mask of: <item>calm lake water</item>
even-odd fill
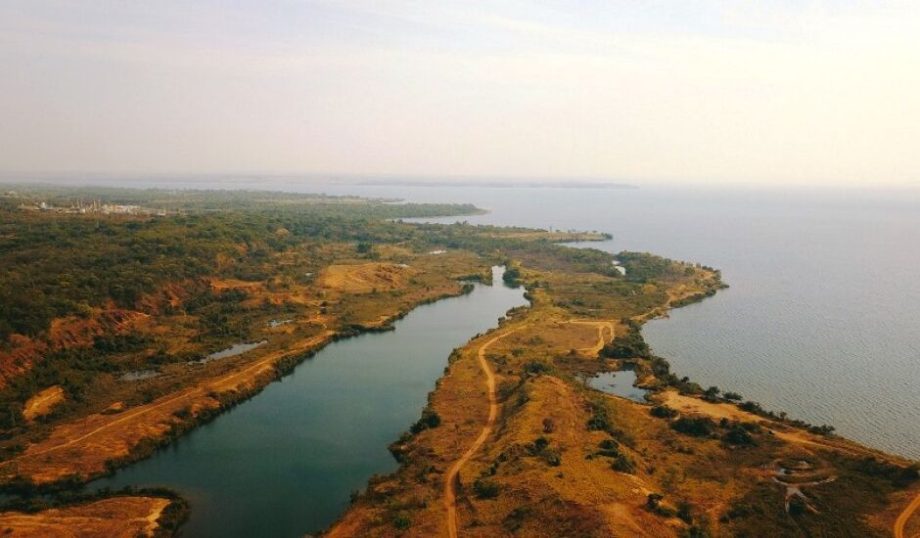
[[[642,403],[646,403],[645,396],[649,391],[633,386],[637,380],[635,371],[626,369],[619,371],[603,372],[591,378],[587,379],[587,385],[594,389]]]
[[[413,201],[465,201],[492,210],[488,215],[461,218],[470,222],[610,232],[615,239],[595,246],[608,251],[641,250],[718,267],[731,288],[704,302],[674,311],[670,319],[652,321],[643,331],[656,353],[669,358],[676,373],[702,383],[736,391],[766,407],[818,424],[831,424],[842,434],[871,446],[920,459],[920,232],[920,189],[893,191],[871,190],[708,189],[694,190],[674,188],[606,189],[332,186],[311,190],[404,198]],[[297,189],[297,184],[283,184],[277,188]]]
[[[182,529],[183,537],[296,537],[325,528],[345,511],[351,491],[363,489],[371,475],[389,473],[397,469],[397,464],[386,448],[418,418],[437,379],[442,375],[450,352],[477,334],[497,325],[497,319],[513,307],[527,304],[522,289],[504,286],[501,268],[493,268],[493,286],[476,284],[470,294],[419,307],[395,324],[396,331],[367,334],[330,344],[279,382],[269,384],[263,392],[224,415],[185,436],[152,457],[121,470],[114,476],[94,482],[90,487],[165,486],[176,490],[192,503],[191,518]]]
[[[650,322],[643,331],[656,352],[670,359],[674,371],[707,385],[733,390],[772,409],[818,424],[833,424],[841,434],[873,446],[920,460],[920,216],[920,186],[903,190],[853,189],[645,187],[638,189],[375,186],[322,183],[301,178],[210,178],[193,180],[160,178],[131,183],[140,186],[265,189],[402,198],[419,202],[470,202],[490,210],[490,214],[462,218],[468,222],[610,232],[615,239],[595,246],[613,252],[628,248],[719,267],[731,288],[703,302],[674,311],[670,319]],[[103,179],[81,183],[105,184]]]

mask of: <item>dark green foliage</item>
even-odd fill
[[[867,457],[858,461],[854,467],[857,471],[872,477],[881,478],[888,481],[895,487],[901,488],[906,487],[920,479],[920,464],[904,467],[871,457]]]
[[[489,479],[481,478],[475,481],[473,485],[473,491],[477,498],[484,499],[492,499],[498,497],[500,490],[500,486],[494,481]]]
[[[712,402],[718,401],[720,392],[721,392],[719,388],[715,386],[711,386],[705,390],[702,395],[703,399]]]
[[[548,364],[544,362],[534,360],[526,362],[523,368],[526,373],[533,374],[538,374],[547,373],[552,371],[552,367]]]
[[[756,402],[750,401],[746,401],[738,405],[740,409],[751,413],[760,414],[764,412],[764,411],[760,404]]]
[[[421,418],[410,428],[411,433],[416,434],[424,430],[437,427],[441,424],[441,418],[434,410],[427,408],[423,410]]]
[[[599,448],[603,450],[616,450],[619,448],[619,444],[613,439],[605,439],[598,444]]]
[[[614,459],[611,465],[612,468],[617,471],[630,474],[634,474],[636,469],[635,463],[629,458],[626,454],[620,453]]]
[[[677,516],[681,519],[687,523],[692,523],[693,519],[692,510],[693,512],[693,506],[688,502],[684,500],[677,503]]]
[[[626,278],[631,281],[644,282],[682,276],[686,266],[681,265],[662,257],[646,253],[624,251],[616,254],[616,258],[626,270]]]
[[[675,417],[679,414],[677,410],[671,408],[665,405],[656,405],[650,410],[650,414],[655,417],[669,419]]]
[[[533,510],[527,506],[522,506],[514,509],[506,516],[503,522],[503,528],[508,531],[513,533],[514,532],[521,528],[525,519],[530,516]]]
[[[343,203],[337,199],[273,193],[250,193],[213,191],[170,194],[165,191],[149,191],[110,189],[75,191],[57,189],[47,192],[38,188],[43,198],[66,208],[78,198],[161,207],[189,207],[189,213],[162,217],[134,216],[95,216],[0,209],[0,331],[0,342],[14,332],[34,337],[47,329],[52,318],[87,312],[112,300],[120,308],[132,309],[140,299],[165,284],[214,274],[219,254],[233,261],[230,277],[261,281],[272,275],[264,269],[271,255],[308,241],[357,241],[360,249],[369,254],[374,243],[407,238],[416,227],[383,220],[389,218],[475,213],[474,207],[443,204],[389,204],[368,201]],[[204,211],[212,208],[231,211]]]
[[[727,432],[722,436],[722,440],[729,445],[740,446],[752,446],[756,444],[748,429],[739,423],[733,423],[729,428]]]
[[[587,423],[587,428],[592,431],[609,431],[612,427],[609,420],[608,411],[605,405],[594,402],[591,402],[591,408],[592,414]]]
[[[396,529],[403,530],[408,529],[411,525],[411,520],[406,513],[400,512],[393,519],[393,525]]]
[[[605,357],[618,359],[637,358],[646,358],[650,357],[651,353],[650,349],[641,334],[639,325],[635,322],[631,320],[627,320],[626,324],[628,329],[625,335],[618,336],[601,350],[601,355]]]
[[[517,286],[521,284],[521,272],[519,267],[508,262],[507,262],[505,271],[502,278],[505,283],[512,286]]]
[[[559,466],[561,463],[561,454],[558,449],[550,446],[550,441],[546,438],[542,436],[537,438],[534,442],[528,444],[524,447],[530,455],[539,457],[551,466]]]
[[[808,430],[812,433],[828,436],[833,434],[836,428],[830,425],[825,425],[815,426],[813,425],[808,427]]]
[[[684,434],[696,437],[708,437],[714,434],[717,425],[708,417],[682,417],[671,423],[672,429]]]

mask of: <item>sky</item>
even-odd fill
[[[95,173],[134,175],[239,173],[579,179],[643,182],[833,185],[920,185],[920,2],[790,1],[757,2],[574,0],[492,1],[215,1],[179,2],[0,0],[0,174],[11,175]]]

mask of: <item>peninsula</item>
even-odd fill
[[[745,400],[737,387],[703,387],[673,371],[641,339],[642,322],[713,294],[725,286],[717,269],[635,252],[610,253],[561,244],[604,239],[598,234],[482,226],[405,223],[401,218],[475,214],[477,207],[263,192],[147,191],[18,186],[0,196],[0,451],[0,481],[7,495],[0,526],[15,536],[46,536],[76,525],[84,536],[172,536],[194,508],[178,492],[161,490],[86,491],[84,485],[144,458],[250,398],[333,341],[384,329],[418,306],[468,292],[473,281],[491,281],[492,266],[503,265],[505,282],[524,287],[529,305],[511,310],[488,332],[474,336],[451,354],[418,419],[389,445],[399,470],[372,478],[326,535],[342,536],[911,536],[920,529],[918,464],[837,437],[830,426],[809,425]],[[637,401],[595,389],[591,380],[600,374],[631,370],[647,396]]]

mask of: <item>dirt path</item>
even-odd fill
[[[900,514],[894,524],[893,531],[894,538],[909,538],[905,536],[905,527],[912,516],[920,507],[920,493],[913,500]]]
[[[55,385],[41,391],[28,400],[25,404],[22,414],[27,421],[31,421],[38,417],[49,413],[54,406],[65,400],[65,393],[60,385]]]
[[[489,411],[487,420],[479,435],[473,443],[461,457],[450,469],[445,480],[444,502],[447,512],[447,519],[448,537],[453,538],[458,538],[458,523],[456,509],[456,488],[455,483],[461,469],[485,442],[492,430],[497,417],[498,409],[495,386],[495,378],[485,356],[486,350],[497,341],[527,326],[522,325],[516,328],[500,334],[493,337],[480,346],[477,355],[480,367],[486,376],[487,389],[489,402]]]
[[[176,395],[155,403],[142,406],[124,413],[115,419],[100,426],[84,434],[66,441],[41,450],[27,451],[21,456],[13,461],[29,457],[29,458],[54,452],[84,441],[119,424],[124,423],[181,400],[202,397],[213,387],[231,385],[241,378],[246,378],[254,371],[272,364],[290,352],[286,351],[281,353],[273,353],[262,359],[255,362],[240,370],[218,378],[207,381],[204,387],[200,386],[185,390]],[[298,347],[297,353],[318,344],[330,336],[327,332],[302,342]]]
[[[589,355],[598,355],[608,341],[612,341],[615,336],[615,327],[614,322],[609,321],[587,320],[569,320],[564,323],[577,324],[592,325],[597,328],[598,340],[596,344],[590,348],[584,348],[581,351]],[[609,340],[605,335],[605,329],[609,331]]]

